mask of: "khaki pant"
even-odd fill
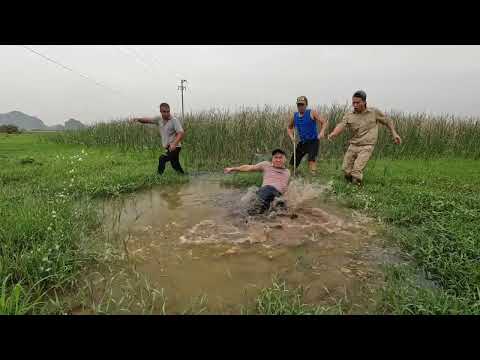
[[[343,162],[343,170],[346,175],[350,175],[355,178],[362,180],[363,176],[363,170],[367,164],[367,163],[373,152],[374,145],[365,145],[359,146],[350,144],[345,154]]]

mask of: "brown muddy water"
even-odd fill
[[[159,186],[115,199],[103,200],[100,210],[104,217],[103,230],[109,242],[116,245],[124,255],[123,265],[108,274],[97,273],[90,290],[92,301],[100,304],[107,297],[117,305],[125,298],[125,284],[144,282],[151,301],[139,300],[139,296],[130,298],[130,306],[112,307],[112,312],[125,313],[144,313],[147,306],[149,313],[182,313],[198,305],[203,313],[224,314],[237,314],[253,306],[260,289],[271,285],[274,277],[284,280],[289,287],[304,286],[306,303],[332,305],[341,301],[349,304],[350,312],[361,313],[375,306],[373,290],[381,281],[380,265],[386,258],[381,239],[382,228],[379,224],[355,211],[341,207],[327,196],[327,186],[310,184],[297,180],[290,185],[287,199],[288,211],[253,217],[246,216],[245,210],[252,198],[255,188],[241,189],[223,186],[219,178],[200,176],[183,185],[173,186]],[[84,306],[77,313],[90,312]],[[106,291],[106,282],[111,289]],[[152,301],[152,292],[156,300]]]

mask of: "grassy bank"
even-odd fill
[[[437,160],[373,160],[367,167],[364,187],[360,189],[347,185],[343,180],[340,173],[340,162],[334,161],[321,163],[322,175],[325,179],[335,178],[334,188],[338,196],[347,206],[362,210],[381,219],[389,226],[392,237],[416,266],[396,267],[389,269],[386,274],[388,281],[384,294],[383,311],[406,314],[414,313],[419,314],[480,313],[480,225],[478,221],[480,217],[480,167],[477,160],[456,159]],[[418,277],[427,279],[429,284],[419,282]]]
[[[121,153],[117,149],[99,148],[87,148],[76,145],[61,145],[43,141],[47,135],[27,134],[0,138],[0,250],[0,313],[12,314],[37,313],[44,311],[49,294],[75,288],[78,273],[86,266],[91,266],[98,257],[92,234],[100,223],[92,199],[99,196],[108,196],[130,191],[154,184],[165,184],[189,180],[184,177],[178,178],[169,169],[162,178],[155,175],[155,168],[158,154],[146,153]]]

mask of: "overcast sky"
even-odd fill
[[[306,95],[312,105],[349,102],[353,91],[363,89],[367,92],[369,105],[376,106],[384,110],[397,110],[411,112],[451,113],[468,116],[480,116],[476,90],[480,84],[480,46],[235,46],[166,46],[54,45],[29,47],[108,87],[104,88],[74,73],[68,71],[19,46],[0,45],[0,76],[1,82],[0,113],[18,110],[40,118],[48,125],[61,124],[70,118],[90,123],[133,115],[138,116],[157,115],[159,103],[165,101],[171,104],[173,112],[180,113],[180,94],[177,88],[180,78],[188,79],[185,101],[186,112],[222,107],[277,105],[294,105],[297,96]]]

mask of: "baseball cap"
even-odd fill
[[[299,104],[303,104],[307,105],[308,102],[306,97],[304,96],[300,96],[299,98],[298,96],[296,103]]]
[[[282,154],[286,156],[286,153],[281,149],[275,149],[274,151],[273,149],[272,156],[273,156],[278,153]]]

